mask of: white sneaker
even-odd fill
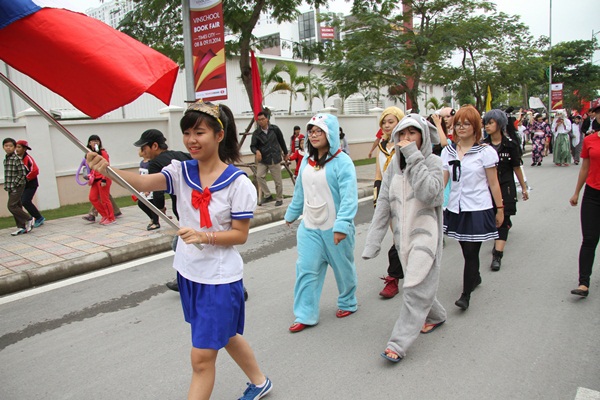
[[[16,231],[11,233],[12,236],[15,236],[27,233],[27,232],[24,228],[20,228]]]
[[[35,222],[35,218],[33,218],[27,222],[26,225],[26,229],[25,227],[26,233],[30,232],[33,228]]]

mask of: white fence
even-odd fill
[[[40,186],[36,195],[36,203],[41,210],[58,208],[63,205],[88,202],[88,186],[79,186],[75,180],[75,173],[83,157],[82,152],[42,117],[30,109],[19,113],[16,122],[0,126],[0,138],[11,137],[16,140],[25,139],[33,150],[29,152],[40,168],[39,182]],[[170,148],[177,150],[185,150],[182,144],[179,122],[183,111],[182,107],[171,106],[157,110],[160,117],[128,120],[112,120],[108,119],[67,121],[60,122],[84,144],[90,135],[95,134],[101,137],[103,144],[110,156],[111,165],[119,169],[138,168],[140,160],[137,147],[132,146],[144,130],[152,128],[162,131]],[[378,115],[341,115],[339,119],[350,145],[352,159],[362,159],[366,158],[378,127]],[[305,127],[311,115],[301,116],[284,116],[273,116],[271,122],[279,126],[284,134],[288,146],[295,125]],[[237,132],[243,132],[251,120],[250,116],[236,117]],[[7,200],[6,191],[0,190],[0,216],[10,216],[5,206]],[[242,153],[246,161],[252,160],[249,135],[242,146]],[[126,190],[114,184],[111,190],[114,197],[129,194]],[[0,178],[3,186],[3,166]]]

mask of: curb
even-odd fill
[[[147,256],[164,252],[171,249],[172,235],[166,235],[158,238],[151,239],[88,255],[75,259],[61,262],[0,278],[0,296],[6,295],[80,275]],[[251,228],[282,220],[288,207],[280,207],[257,215],[251,220],[250,227]],[[372,195],[372,189],[363,187],[357,189],[358,199]]]

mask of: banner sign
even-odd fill
[[[222,6],[222,0],[190,0],[190,21],[192,38],[191,42],[192,46],[194,89],[196,99],[202,98],[207,101],[227,99],[227,88],[225,54],[225,41]]]
[[[321,39],[324,40],[331,40],[335,39],[335,35],[334,28],[332,27],[322,26],[320,27]]]
[[[563,83],[553,83],[551,86],[551,106],[552,110],[560,109],[564,109],[563,100]]]

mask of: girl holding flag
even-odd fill
[[[261,371],[250,346],[243,336],[245,313],[243,280],[243,260],[234,246],[246,242],[256,203],[256,190],[244,172],[232,165],[240,158],[237,137],[237,132],[231,111],[226,106],[209,104],[199,100],[188,108],[180,122],[184,144],[193,159],[185,161],[174,160],[158,174],[140,175],[134,172],[113,170],[140,192],[163,190],[176,195],[181,227],[177,233],[179,237],[173,266],[178,272],[178,283],[185,320],[191,325],[192,341],[191,360],[193,373],[188,395],[188,399],[210,399],[214,384],[218,351],[224,347],[251,381],[241,399],[260,399],[272,390],[272,383]],[[105,173],[108,161],[90,152],[87,157],[90,168]],[[202,250],[192,244],[203,246]]]

